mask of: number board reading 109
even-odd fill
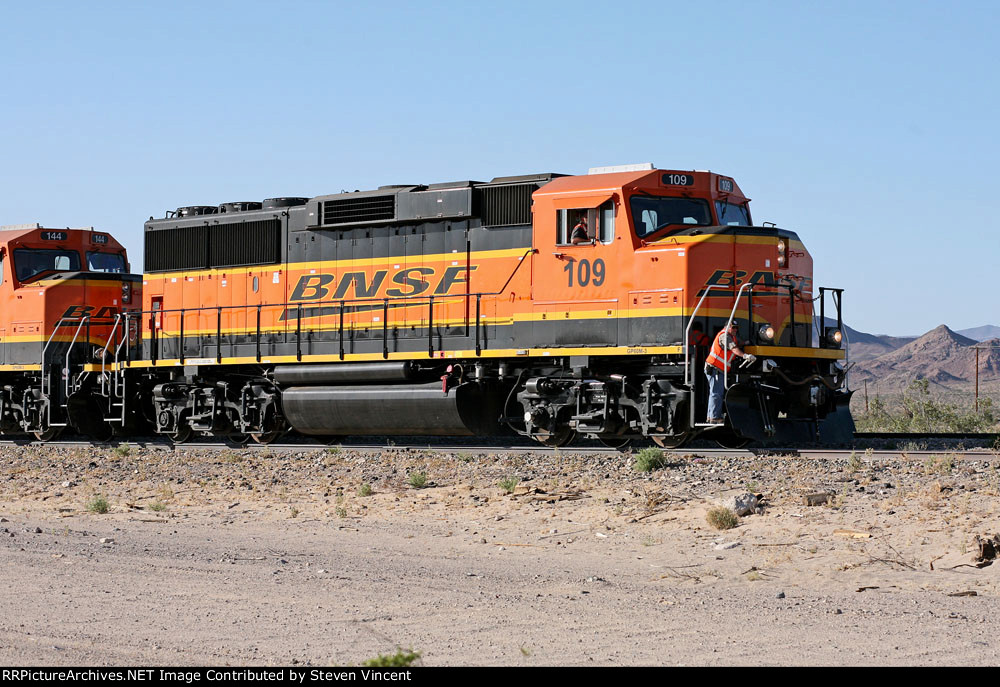
[[[733,180],[721,178],[718,180],[719,190],[722,192],[733,192],[734,188]]]
[[[49,241],[66,241],[68,238],[68,233],[60,231],[43,231],[41,234],[41,239]]]
[[[694,185],[695,177],[691,174],[664,174],[661,179],[662,183],[666,185],[690,186]]]

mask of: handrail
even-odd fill
[[[694,310],[689,318],[685,333],[684,347],[685,351],[685,382],[689,384],[691,392],[690,413],[689,427],[694,427],[696,423],[695,418],[695,411],[694,394],[696,386],[694,376],[696,372],[692,370],[689,378],[690,340],[690,332],[695,316],[709,293],[714,288],[724,288],[724,285],[709,285],[705,289]],[[724,331],[728,329],[733,320],[744,290],[748,288],[752,291],[753,285],[750,281],[742,285],[734,298],[732,311],[726,323]],[[728,388],[728,365],[724,373],[724,388]],[[752,327],[752,312],[748,312],[750,327]]]
[[[64,427],[67,423],[52,423],[51,418],[52,404],[48,402],[48,398],[51,393],[51,379],[46,386],[47,379],[45,355],[54,337],[65,321],[75,322],[78,320],[71,318],[60,318],[57,322],[45,345],[42,350],[40,358],[41,378],[41,394],[46,400],[46,426],[51,427]],[[84,325],[89,325],[90,316],[86,315],[79,319],[79,323],[67,351],[66,360],[63,372],[66,376],[66,396],[69,396],[69,358],[73,347]]]
[[[116,333],[120,322],[122,318],[122,314],[120,313],[116,315],[115,322],[106,342],[101,352],[100,358],[101,362],[101,390],[103,394],[106,391],[105,386],[106,358],[107,352],[110,345],[114,339]]]
[[[706,286],[703,294],[689,317],[687,327],[685,328],[684,341],[685,359],[684,378],[686,383],[694,385],[694,372],[689,376],[690,330],[696,315],[711,290],[718,288],[725,288],[721,285],[715,284]],[[692,419],[694,414],[693,405],[692,403]]]
[[[724,332],[728,330],[733,320],[744,290],[749,288],[751,293],[754,285],[750,282],[746,282],[740,287],[739,291],[734,299],[734,304],[729,318],[727,321]],[[729,362],[725,365],[724,374],[724,389],[728,390],[728,372],[732,362],[732,356],[728,356]],[[748,311],[748,330],[753,327],[753,313]],[[723,349],[723,360],[726,361],[726,351]]]
[[[127,316],[136,315],[141,323],[143,315],[160,316],[165,324],[167,314],[180,313],[181,350],[178,357],[183,362],[187,356],[183,349],[184,320],[186,315],[208,311],[216,311],[216,332],[218,343],[216,354],[217,362],[221,362],[221,320],[223,311],[257,309],[256,341],[257,345],[256,358],[261,361],[260,343],[262,331],[260,314],[263,308],[283,308],[287,314],[293,312],[296,319],[294,338],[296,359],[302,360],[302,312],[309,308],[332,306],[339,311],[339,354],[342,360],[345,354],[344,337],[344,315],[351,307],[372,304],[380,304],[383,314],[383,356],[388,358],[388,313],[391,303],[404,303],[403,307],[428,306],[428,355],[434,357],[433,306],[443,298],[466,299],[466,323],[468,331],[468,312],[471,298],[476,298],[478,311],[482,296],[498,296],[506,292],[507,288],[528,256],[537,253],[537,249],[531,248],[518,258],[518,263],[499,290],[487,292],[467,292],[459,294],[419,294],[397,297],[375,296],[366,298],[317,300],[259,304],[252,303],[217,306],[130,311]],[[160,357],[156,329],[154,325],[150,332],[150,360],[154,362]],[[482,340],[477,342],[476,349],[480,353],[487,339],[482,335]],[[478,315],[476,330],[480,334],[480,324]]]
[[[46,391],[46,359],[45,355],[55,336],[66,321],[73,322],[78,321],[74,318],[60,318],[57,321],[40,354],[41,392],[44,396],[51,392],[51,382],[48,386],[48,391]],[[79,328],[84,322],[89,320],[89,314],[79,319],[80,324],[77,331],[78,335]],[[74,342],[76,337],[74,335]]]
[[[70,371],[69,361],[73,348],[82,329],[85,323],[89,325],[89,316],[85,316],[79,324],[66,352],[64,368],[65,380],[64,389],[66,398],[68,399],[70,392]]]
[[[289,301],[279,303],[257,304],[249,303],[219,306],[205,306],[190,308],[181,308],[150,310],[128,311],[136,315],[178,313],[182,312],[189,313],[211,310],[246,309],[264,306],[273,308],[282,307],[306,307],[326,305],[345,305],[349,307],[356,304],[381,303],[387,299],[384,295],[346,300],[342,298],[337,298],[325,300]],[[519,262],[499,291],[486,292],[467,292],[459,294],[418,294],[388,298],[392,302],[407,301],[412,300],[417,301],[412,307],[424,304],[420,302],[442,297],[467,299],[476,296],[487,296],[502,295],[522,264],[524,258],[538,250],[533,248],[528,250],[519,258]]]

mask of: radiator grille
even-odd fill
[[[483,226],[490,227],[531,224],[531,196],[536,188],[536,184],[518,184],[514,185],[487,187],[479,187],[480,199],[479,203]]]
[[[145,235],[145,272],[157,272],[270,264],[280,261],[281,223],[279,219],[237,222],[206,226],[179,227],[156,231],[147,231]]]
[[[145,248],[144,253],[145,271],[150,272],[205,268],[208,264],[208,247],[207,234],[204,226],[193,226],[189,227],[181,227],[159,231],[147,231],[145,235]]]
[[[210,227],[209,254],[212,267],[243,266],[276,263],[280,258],[280,220],[272,219],[237,223],[218,224]]]
[[[395,219],[395,195],[380,195],[332,200],[323,202],[322,225],[332,225],[391,220]]]

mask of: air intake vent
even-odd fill
[[[233,267],[276,263],[280,258],[280,234],[281,222],[277,219],[237,222],[216,225],[209,227],[209,254],[212,267]]]
[[[180,227],[158,231],[146,231],[145,236],[145,271],[150,272],[183,270],[188,269],[205,269],[208,264],[208,245],[205,227],[201,226]]]
[[[260,221],[232,222],[209,226],[204,225],[172,228],[160,230],[147,230],[145,234],[145,272],[165,272],[224,267],[234,267],[279,263],[281,255],[281,219],[269,219]]]
[[[483,227],[493,227],[531,224],[531,197],[537,185],[532,183],[500,186],[484,186],[476,188],[480,195],[480,211]]]
[[[323,202],[322,219],[322,225],[333,225],[350,224],[374,221],[383,221],[395,219],[395,195],[368,195],[367,196],[351,197]]]

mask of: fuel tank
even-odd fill
[[[286,389],[282,392],[282,407],[284,416],[296,431],[310,435],[443,435],[464,436],[497,434],[499,427],[499,418],[503,399],[501,389],[488,389],[475,382],[467,382],[443,392],[441,381],[428,384],[408,384],[345,386],[299,386]]]

